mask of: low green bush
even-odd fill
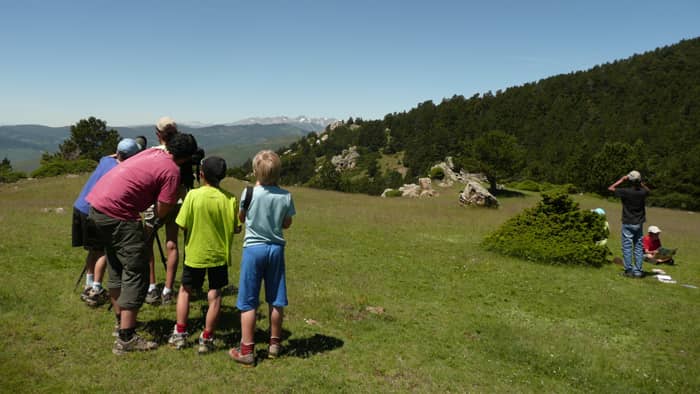
[[[555,192],[553,193],[543,193],[541,202],[536,206],[525,210],[507,221],[496,231],[485,238],[483,244],[485,248],[507,255],[522,258],[526,260],[554,264],[575,264],[600,267],[611,253],[606,245],[596,245],[597,241],[607,238],[604,217],[587,210],[580,210],[577,204],[566,193]]]
[[[535,181],[527,179],[522,181],[509,183],[507,186],[511,188],[521,190],[535,192],[545,192],[558,193],[573,194],[578,193],[578,188],[574,185],[569,183],[560,185],[547,182],[539,183]]]
[[[675,193],[662,194],[660,195],[652,193],[648,198],[649,205],[660,207],[682,209],[694,211],[700,211],[700,201],[692,196],[693,195],[673,192]]]
[[[560,185],[550,184],[548,188],[544,188],[543,191],[546,191],[552,193],[554,193],[575,194],[579,192],[578,188],[574,185],[569,183]]]
[[[445,175],[444,171],[442,167],[435,167],[431,168],[430,173],[429,175],[431,179],[436,179],[440,180],[444,179]]]
[[[0,170],[0,183],[12,183],[16,182],[21,179],[26,178],[26,174],[22,172],[17,172],[10,170]]]
[[[49,177],[67,174],[71,174],[91,172],[96,168],[97,164],[95,161],[89,159],[69,160],[54,159],[50,161],[42,163],[42,165],[36,170],[32,172],[31,176],[36,178]]]
[[[515,182],[509,183],[507,186],[515,189],[534,192],[539,192],[542,190],[540,184],[534,181],[530,180],[523,180],[525,181]]]
[[[401,197],[403,194],[403,192],[397,189],[391,189],[385,193],[385,197]]]

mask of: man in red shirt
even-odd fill
[[[177,202],[177,192],[180,181],[180,171],[178,165],[191,159],[197,148],[194,138],[188,134],[178,134],[167,144],[167,151],[156,149],[148,149],[138,154],[106,174],[98,181],[86,199],[91,205],[89,217],[96,223],[98,235],[105,246],[110,276],[108,283],[109,293],[119,326],[119,334],[113,345],[113,353],[119,355],[136,350],[151,350],[156,348],[157,344],[139,337],[135,332],[137,314],[145,299],[148,283],[148,260],[150,254],[146,246],[146,237],[139,213],[155,203],[157,218],[164,218]]]

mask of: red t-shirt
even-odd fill
[[[661,242],[659,238],[654,239],[650,236],[648,234],[643,237],[643,247],[645,252],[648,251],[654,251],[658,250],[661,246]]]
[[[125,161],[103,176],[95,185],[86,198],[92,207],[109,216],[120,220],[135,221],[141,220],[139,213],[158,201],[170,204],[176,203],[178,187],[180,182],[180,173],[179,168],[169,153],[161,149],[152,149],[144,151]]]

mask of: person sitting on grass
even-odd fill
[[[277,154],[269,150],[265,150],[256,154],[252,162],[253,172],[257,180],[255,187],[251,189],[252,197],[246,207],[247,188],[243,193],[238,218],[246,224],[240,271],[239,290],[236,307],[241,311],[241,338],[240,347],[230,349],[229,355],[233,360],[246,366],[253,366],[255,362],[254,345],[254,335],[256,323],[256,311],[259,305],[259,295],[262,281],[265,281],[265,297],[269,307],[270,336],[268,350],[268,358],[275,358],[280,354],[283,314],[283,308],[288,305],[286,286],[284,249],[286,243],[282,231],[292,225],[292,218],[296,213],[291,194],[277,185],[280,176],[281,162]]]
[[[129,138],[124,138],[118,144],[116,153],[101,158],[96,168],[88,179],[74,203],[73,209],[72,232],[72,247],[83,246],[88,252],[85,263],[86,269],[86,284],[80,298],[90,306],[97,306],[103,304],[107,299],[106,292],[102,286],[102,280],[106,267],[106,259],[104,255],[104,248],[99,242],[94,224],[88,220],[90,204],[84,199],[101,177],[121,162],[141,151],[136,141]]]
[[[660,238],[661,231],[659,227],[653,225],[648,227],[648,233],[643,238],[644,256],[644,260],[653,264],[660,264],[664,263],[672,265],[674,261],[671,255],[673,253],[667,253],[664,255]]]
[[[178,295],[176,308],[177,322],[169,339],[169,344],[178,350],[187,346],[187,323],[190,299],[193,289],[201,289],[206,275],[209,282],[208,300],[209,306],[206,316],[205,327],[199,338],[197,351],[201,354],[206,353],[214,349],[213,335],[218,321],[221,307],[222,288],[228,284],[228,271],[227,267],[230,263],[230,251],[234,233],[240,233],[241,228],[238,216],[238,209],[236,197],[220,187],[220,182],[226,175],[226,160],[216,156],[209,156],[202,161],[200,172],[203,185],[190,191],[185,198],[175,221],[178,226],[184,230],[187,235],[185,242],[185,251],[187,258],[184,262],[181,285]]]

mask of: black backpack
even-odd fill
[[[253,187],[251,186],[247,186],[246,189],[246,195],[242,205],[242,208],[247,211],[251,203],[253,194]]]

